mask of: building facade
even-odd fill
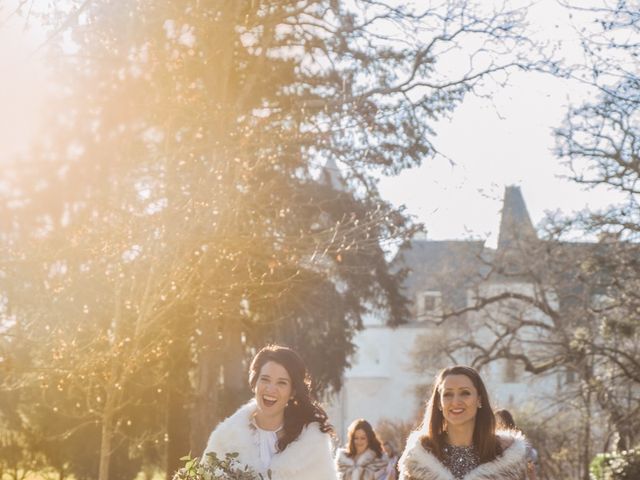
[[[495,342],[496,330],[492,327],[525,316],[543,323],[549,320],[539,310],[517,301],[504,300],[478,310],[472,308],[482,298],[499,296],[503,292],[520,292],[524,295],[535,296],[540,286],[517,274],[510,274],[510,261],[516,257],[522,257],[521,244],[536,240],[536,234],[519,187],[506,187],[497,249],[487,248],[482,241],[433,241],[419,237],[399,253],[394,261],[395,267],[409,270],[402,290],[411,301],[411,322],[395,328],[386,327],[384,319],[372,315],[355,338],[357,350],[350,369],[344,373],[344,388],[328,403],[327,410],[339,436],[344,440],[349,423],[358,418],[364,418],[374,425],[386,420],[417,425],[421,419],[435,374],[443,367],[456,363],[471,364],[479,358],[479,347]],[[566,380],[554,375],[528,375],[517,361],[501,359],[484,364],[480,370],[487,383],[494,408],[537,408]],[[532,328],[529,339],[524,338],[516,348],[530,348],[535,345],[536,331]],[[553,292],[547,292],[544,300],[554,304]],[[465,348],[466,343],[473,344],[476,348]]]

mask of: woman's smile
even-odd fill
[[[469,378],[465,375],[454,375],[446,376],[442,384],[440,394],[440,401],[442,406],[444,419],[451,425],[462,424],[475,420],[476,415],[480,404],[478,392]]]
[[[255,388],[255,396],[259,410],[262,414],[271,417],[278,417],[280,424],[286,406],[292,396],[293,392],[291,379],[286,369],[281,365],[273,361],[269,361],[261,368]]]

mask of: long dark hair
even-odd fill
[[[497,428],[508,430],[518,430],[512,415],[508,410],[504,409],[500,409],[496,411],[495,410],[494,415],[496,420],[496,424]]]
[[[450,375],[466,375],[471,381],[479,394],[481,407],[477,410],[474,427],[473,438],[473,446],[482,464],[493,460],[503,452],[495,433],[495,420],[486,388],[480,376],[476,370],[470,367],[457,365],[443,369],[437,376],[427,408],[423,425],[426,429],[426,435],[421,438],[422,445],[442,461],[446,437],[444,416],[441,408],[440,395],[443,383],[446,377]]]
[[[332,433],[332,428],[328,421],[327,413],[310,397],[310,387],[311,381],[304,363],[300,356],[290,348],[278,345],[268,345],[258,352],[251,363],[249,375],[249,381],[251,388],[255,388],[261,368],[268,362],[272,361],[284,367],[291,378],[293,398],[289,400],[284,411],[283,435],[278,441],[278,450],[282,451],[292,442],[297,439],[305,426],[313,422],[318,422],[321,433]]]
[[[376,455],[379,459],[382,455],[383,451],[381,443],[371,425],[365,419],[357,419],[351,423],[348,429],[347,456],[351,458],[354,458],[356,454],[355,441],[355,433],[358,429],[364,431],[366,435],[368,443],[368,448],[375,452]]]

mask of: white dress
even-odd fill
[[[329,434],[321,432],[317,422],[313,422],[304,427],[298,438],[292,442],[281,452],[275,452],[271,458],[270,465],[266,469],[262,459],[258,429],[252,421],[257,408],[254,399],[243,406],[231,416],[219,424],[210,435],[205,453],[214,452],[219,457],[224,458],[226,453],[237,453],[239,462],[264,475],[270,470],[273,480],[336,480],[336,474],[331,453],[331,440]]]

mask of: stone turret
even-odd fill
[[[509,186],[505,188],[498,241],[498,251],[512,248],[516,248],[526,242],[537,239],[537,235],[530,218],[526,206],[520,187],[514,186]]]
[[[347,189],[347,185],[334,159],[330,157],[325,164],[322,169],[320,180],[321,182],[331,186],[336,190],[345,192]]]

